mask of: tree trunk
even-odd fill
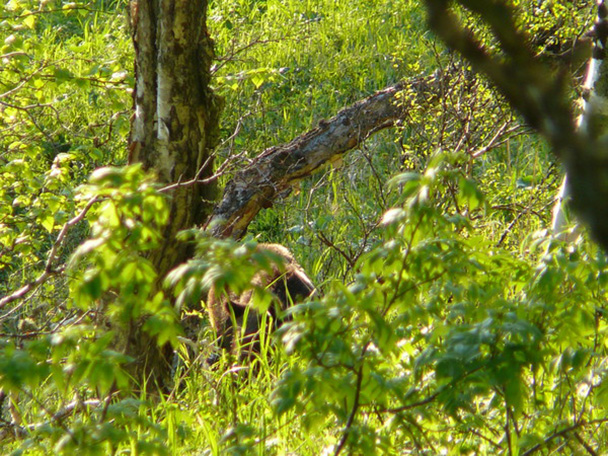
[[[592,117],[608,103],[608,70],[604,64],[605,56],[604,48],[607,32],[599,30],[601,26],[605,26],[604,18],[601,11],[606,11],[605,2],[598,2],[598,17],[594,27],[593,34],[594,38],[592,55],[587,66],[587,72],[583,86],[583,95],[580,101],[582,112],[577,119],[577,128],[584,134],[597,137],[606,133],[607,124],[592,125]],[[552,232],[561,239],[567,242],[572,242],[580,235],[580,230],[575,228],[572,232],[564,232],[570,222],[567,206],[567,202],[570,196],[570,189],[567,175],[565,175],[557,198],[554,207],[552,225]]]
[[[134,110],[129,149],[129,163],[142,162],[144,168],[155,172],[162,183],[174,183],[190,180],[196,177],[203,179],[213,173],[212,152],[218,137],[218,123],[222,101],[209,89],[210,69],[213,57],[213,44],[207,32],[206,23],[207,0],[140,0],[130,2],[130,18],[135,54],[135,71]],[[189,248],[175,239],[179,231],[195,226],[208,217],[212,206],[208,203],[214,199],[215,189],[212,184],[177,186],[172,190],[170,220],[166,227],[162,246],[149,255],[160,277],[165,277],[168,271],[187,258]],[[152,380],[162,385],[169,370],[167,355],[141,328],[142,322],[134,322],[126,341],[127,353],[136,358],[133,375],[139,380]]]

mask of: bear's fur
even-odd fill
[[[211,323],[218,337],[220,347],[227,350],[236,351],[237,346],[241,348],[241,355],[245,355],[259,351],[259,330],[262,316],[252,305],[254,289],[261,287],[266,288],[272,295],[273,301],[266,313],[271,317],[272,325],[268,328],[273,330],[279,327],[285,320],[284,311],[293,304],[300,302],[313,294],[315,290],[312,282],[287,248],[278,244],[260,244],[255,248],[259,251],[272,253],[282,259],[281,263],[273,264],[270,269],[261,271],[254,275],[252,282],[252,288],[238,295],[230,290],[216,290],[213,286],[208,294],[207,305]],[[239,344],[235,337],[242,334],[244,335]]]

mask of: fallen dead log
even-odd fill
[[[240,238],[244,235],[249,224],[261,209],[272,206],[276,199],[287,194],[298,181],[310,175],[324,165],[337,160],[346,152],[355,148],[375,132],[394,126],[403,119],[407,109],[407,103],[403,103],[402,94],[406,93],[408,98],[413,96],[416,101],[427,101],[436,98],[438,93],[437,77],[430,76],[417,78],[395,84],[349,106],[330,119],[321,121],[318,126],[286,144],[269,148],[256,157],[249,165],[238,172],[226,186],[221,200],[208,224],[215,236]]]

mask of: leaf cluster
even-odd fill
[[[458,175],[447,162],[436,157],[423,175],[405,174],[392,181],[403,186],[404,205],[385,214],[385,241],[360,258],[352,285],[333,284],[322,299],[297,306],[295,319],[281,334],[287,347],[303,356],[303,363],[287,371],[274,394],[274,404],[279,414],[295,410],[304,419],[303,424],[312,428],[329,420],[342,436],[334,454],[347,447],[349,452],[426,454],[426,448],[486,454],[518,451],[522,454],[573,422],[593,447],[602,446],[606,435],[584,427],[586,422],[602,419],[604,406],[605,348],[603,341],[605,290],[598,279],[606,274],[606,260],[593,246],[574,250],[542,240],[529,246],[532,251],[543,252],[534,268],[529,255],[517,255],[488,243],[461,217],[448,214],[441,200],[448,182]],[[457,200],[462,206],[478,204],[479,193],[464,189]],[[563,444],[576,446],[566,433],[546,444],[549,449]]]

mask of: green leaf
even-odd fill
[[[474,210],[482,206],[484,199],[483,195],[480,191],[478,187],[472,180],[463,178],[459,182],[459,194],[460,198],[464,200],[469,206],[470,210]]]
[[[394,187],[399,185],[403,185],[410,182],[418,182],[421,180],[421,176],[419,173],[407,172],[406,173],[402,173],[392,178],[388,182],[388,186]]]
[[[53,215],[49,214],[45,214],[40,220],[40,223],[49,233],[52,232],[55,224],[55,220]]]
[[[103,290],[101,274],[97,271],[93,270],[88,270],[86,274],[84,275],[81,288],[81,291],[92,301],[99,299],[102,295]]]
[[[59,67],[55,67],[54,70],[54,76],[57,83],[61,84],[71,80],[75,77],[74,76],[71,71],[67,69]]]
[[[23,19],[23,24],[27,27],[34,30],[36,21],[36,16],[33,14],[28,10],[23,10],[25,11],[21,14],[30,14]]]

